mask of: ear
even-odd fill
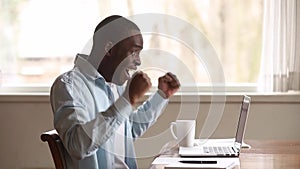
[[[105,48],[104,48],[107,55],[109,56],[110,54],[111,48],[113,47],[113,43],[110,41],[105,44]]]

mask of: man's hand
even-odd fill
[[[167,73],[165,73],[167,74],[163,76],[158,79],[158,89],[162,90],[166,96],[166,98],[168,98],[174,94],[176,92],[177,92],[180,86],[180,83],[176,76],[176,75],[173,74],[169,72]]]
[[[131,105],[135,105],[140,98],[144,96],[144,95],[150,88],[152,86],[151,81],[147,74],[144,73],[140,71],[134,74],[132,78],[128,81],[127,86],[125,91],[124,96],[131,104]]]

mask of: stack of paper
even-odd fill
[[[240,165],[240,163],[239,158],[184,158],[164,157],[157,157],[152,163],[152,165],[165,165],[165,169],[180,169],[187,168],[185,169],[195,168],[204,169],[202,168],[217,169],[232,169]]]

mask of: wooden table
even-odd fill
[[[246,143],[251,145],[251,149],[242,149],[240,156],[240,166],[235,168],[248,169],[300,169],[300,140],[292,141],[287,141],[253,140],[245,140]],[[170,142],[163,147],[161,152],[159,156],[162,157],[178,157],[178,147],[174,142]],[[159,169],[165,167],[162,165],[151,166],[151,169]]]

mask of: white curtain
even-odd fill
[[[259,90],[266,92],[275,92],[300,91],[300,0],[264,0],[264,7],[263,40],[262,52],[261,69],[259,81]]]

